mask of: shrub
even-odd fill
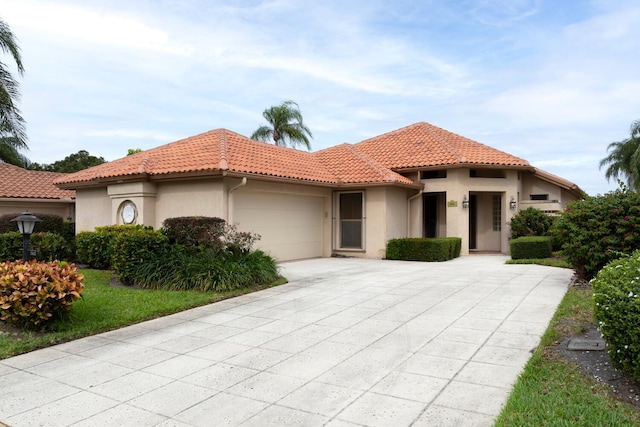
[[[69,256],[73,257],[75,261],[76,248],[75,239],[75,222],[69,221],[65,221],[63,224],[63,231],[62,236],[67,243],[69,252]]]
[[[619,258],[621,254],[629,254],[640,248],[640,231],[637,226],[640,221],[640,194],[623,187],[617,190],[604,195],[570,203],[557,221],[554,232],[562,243],[563,253],[574,268],[579,278],[590,279],[605,265],[612,260]]]
[[[57,215],[42,213],[32,213],[41,220],[35,224],[34,233],[41,232],[51,232],[63,235],[63,218]],[[15,213],[11,214],[0,215],[0,233],[12,232],[17,231],[17,227],[16,222],[10,221],[20,215],[22,213]]]
[[[98,269],[105,269],[109,268],[111,264],[110,257],[110,249],[111,242],[115,236],[109,233],[88,232],[81,232],[76,235],[76,257],[78,262],[85,264]]]
[[[43,328],[69,311],[74,301],[80,298],[84,288],[82,275],[77,273],[77,269],[74,265],[63,262],[41,263],[33,261],[28,263],[8,261],[0,264],[0,319],[18,327],[33,328]]]
[[[180,246],[173,246],[166,253],[147,262],[138,265],[133,274],[135,284],[147,289],[181,290],[214,291],[225,291],[252,286],[273,283],[278,277],[277,263],[273,259],[260,251],[253,252],[246,254],[236,254],[228,253],[223,256],[211,250],[204,250],[194,254],[186,251]]]
[[[392,239],[387,242],[386,258],[392,260],[423,261],[429,262],[436,261],[446,261],[460,255],[461,238],[401,238],[399,239]]]
[[[38,261],[39,260],[47,261],[60,260],[66,260],[69,255],[69,246],[65,239],[60,235],[56,233],[46,232],[41,232],[32,234],[30,239],[31,245],[36,251]]]
[[[260,240],[261,236],[255,233],[238,231],[236,225],[232,225],[224,224],[222,230],[222,235],[220,238],[224,244],[224,249],[233,253],[242,254],[246,254],[250,252],[256,241]]]
[[[133,273],[139,265],[150,262],[155,258],[161,257],[169,248],[167,237],[162,232],[142,229],[138,229],[117,233],[111,243],[110,254],[111,252],[111,265],[115,271],[120,281],[124,284],[132,284],[133,280]]]
[[[105,269],[112,267],[112,259],[114,255],[114,243],[117,236],[122,233],[134,232],[141,230],[152,230],[152,227],[147,227],[139,225],[114,225],[108,226],[96,227],[94,232],[81,232],[76,235],[76,253],[78,262],[89,265],[94,268]]]
[[[551,256],[552,252],[551,238],[546,236],[527,236],[511,240],[510,243],[511,256],[513,260],[520,259],[537,259],[548,258]]]
[[[512,217],[510,225],[512,233],[512,238],[516,238],[526,236],[545,236],[552,224],[552,218],[540,210],[532,207],[522,210]]]
[[[447,237],[445,238],[441,238],[442,240],[446,240],[450,241],[450,246],[451,244],[450,250],[449,259],[451,259],[459,257],[461,252],[461,245],[462,239],[457,237]]]
[[[629,257],[613,261],[603,268],[592,282],[595,303],[594,316],[599,325],[599,329],[606,342],[609,355],[616,367],[633,376],[638,382],[640,379],[640,252],[635,252]]]
[[[175,244],[182,245],[188,248],[201,247],[206,247],[212,249],[217,252],[221,250],[224,245],[221,238],[225,231],[224,225],[227,224],[225,220],[215,217],[208,217],[191,216],[187,217],[182,217],[168,218],[163,221],[163,229],[171,244]]]
[[[22,259],[23,255],[23,236],[17,231],[13,232],[9,232],[0,234],[0,262],[5,261],[11,261],[15,260]]]

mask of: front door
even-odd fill
[[[469,210],[469,250],[475,250],[497,252],[501,252],[502,220],[502,193],[478,192],[470,195]]]
[[[423,199],[424,221],[424,237],[430,238],[437,237],[438,213],[438,194],[426,194]]]

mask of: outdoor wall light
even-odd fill
[[[511,196],[509,205],[511,210],[515,210],[517,206],[517,204],[515,200],[514,196]]]
[[[462,203],[462,207],[463,209],[467,209],[469,207],[469,203],[467,195],[464,195],[463,198]]]
[[[19,231],[23,236],[23,261],[28,262],[30,257],[29,248],[29,244],[30,236],[35,228],[35,223],[42,220],[27,211],[21,214],[17,217],[11,220],[12,222],[16,222],[18,226]]]

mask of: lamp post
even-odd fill
[[[35,223],[41,221],[41,220],[29,212],[27,211],[21,214],[17,217],[11,220],[12,222],[16,222],[18,226],[19,231],[23,236],[23,261],[28,262],[30,257],[29,248],[29,240],[35,226]]]

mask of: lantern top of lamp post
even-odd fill
[[[11,220],[13,222],[17,222],[19,230],[22,234],[31,234],[36,222],[43,221],[28,211],[23,212],[17,217]]]

